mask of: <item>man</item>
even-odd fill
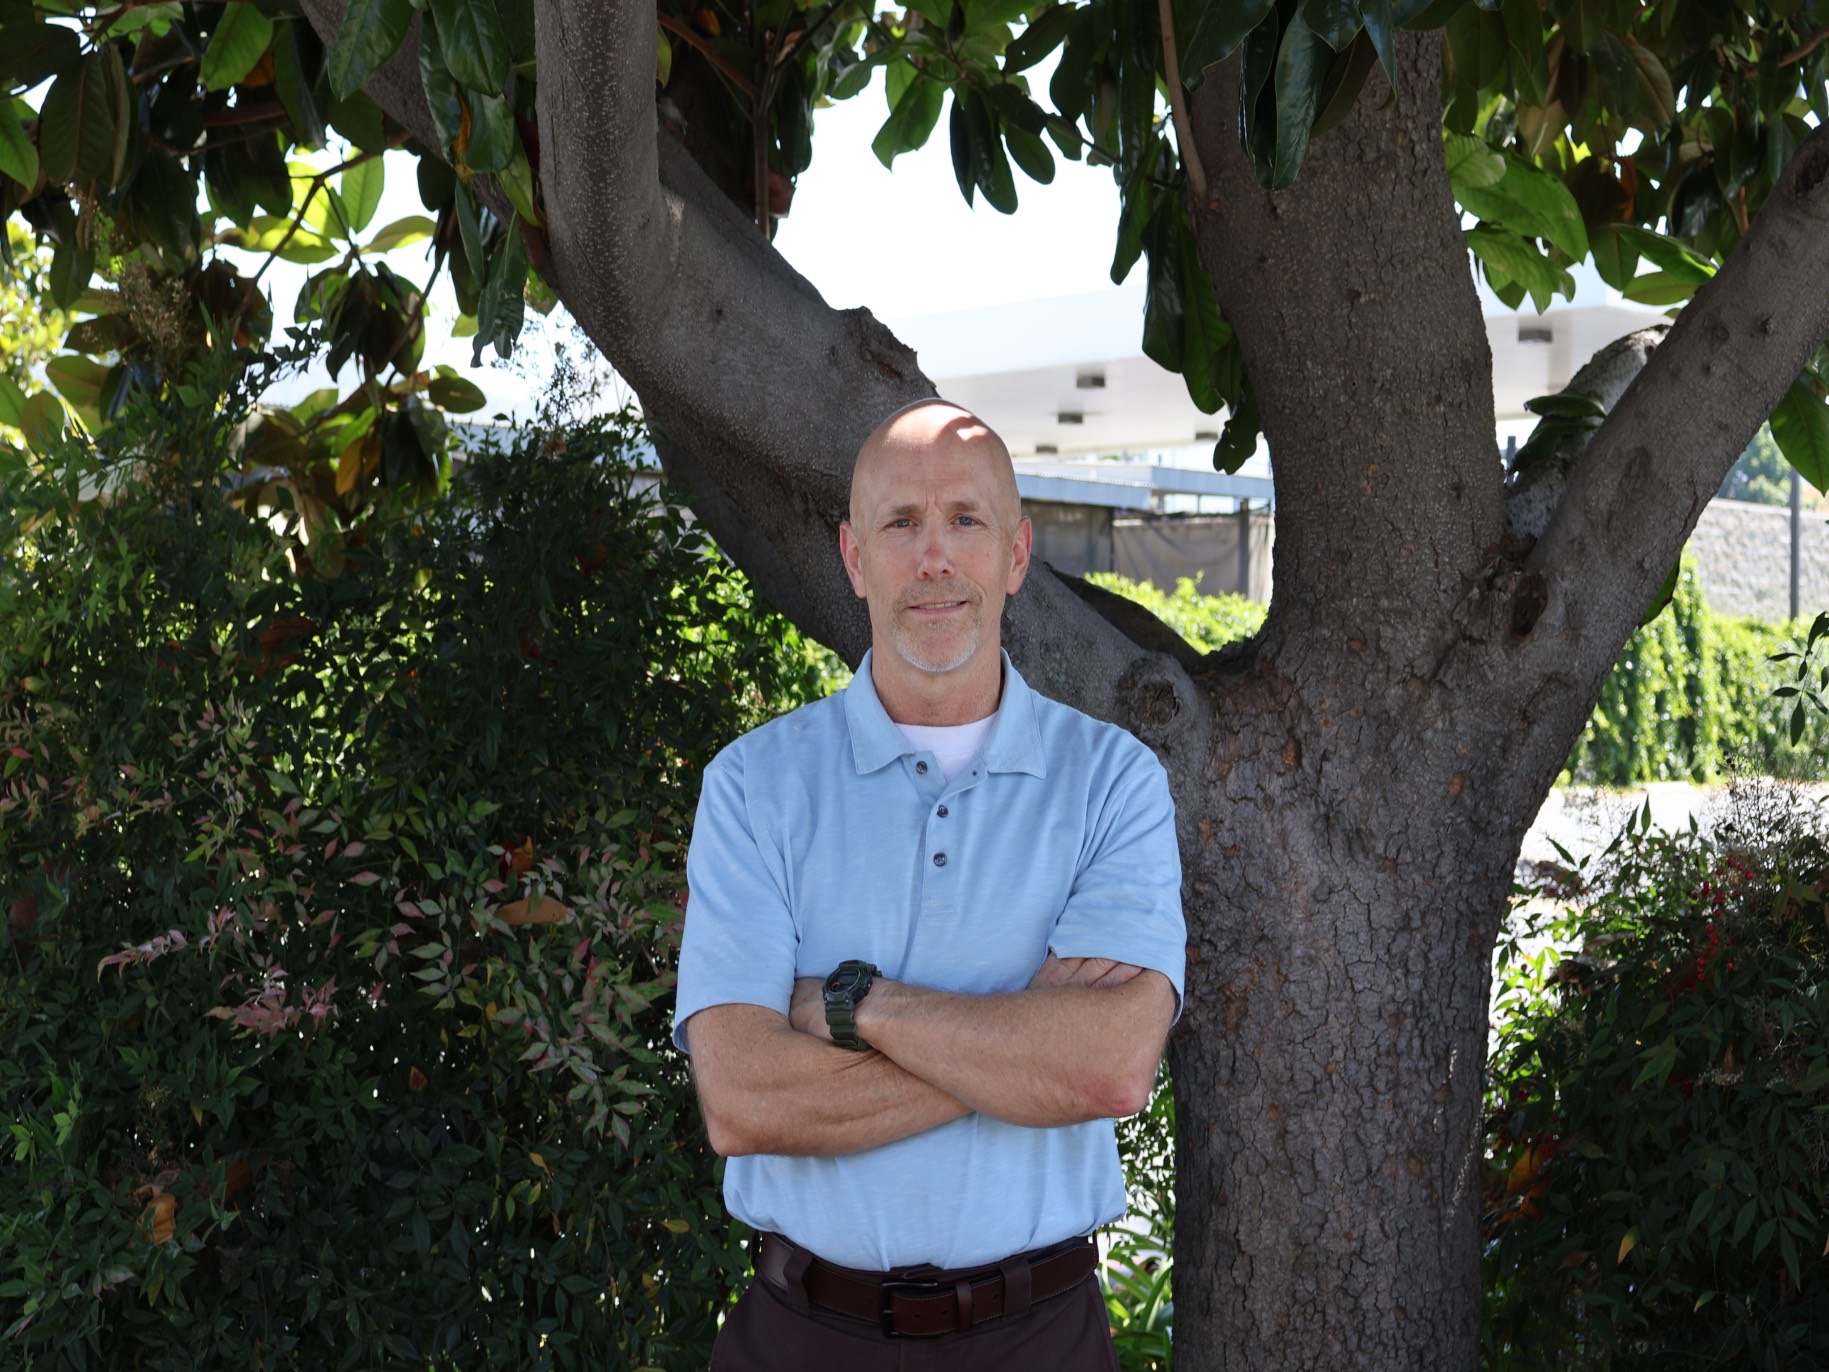
[[[869,606],[873,643],[848,690],[757,729],[725,750],[707,770],[688,865],[690,893],[680,966],[675,1040],[690,1052],[712,1146],[727,1157],[727,1207],[760,1233],[756,1280],[727,1319],[712,1363],[715,1370],[902,1367],[975,1368],[1116,1368],[1088,1235],[1125,1209],[1111,1119],[1143,1108],[1179,999],[1185,949],[1172,809],[1163,769],[1134,737],[1031,692],[1000,649],[1002,604],[1025,580],[1032,538],[1004,444],[971,414],[935,400],[893,414],[860,449],[839,547],[854,590]]]

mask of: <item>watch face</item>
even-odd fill
[[[825,984],[825,989],[828,994],[844,994],[854,989],[859,979],[858,971],[854,968],[842,966],[829,975]]]

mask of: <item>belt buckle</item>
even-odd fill
[[[942,1295],[953,1290],[949,1283],[918,1279],[891,1279],[882,1282],[879,1289],[879,1323],[882,1334],[887,1338],[932,1337],[944,1331],[935,1330],[933,1334],[911,1334],[895,1329],[893,1299],[896,1294],[911,1295]]]

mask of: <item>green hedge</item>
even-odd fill
[[[1808,733],[1797,747],[1791,743],[1789,728],[1794,702],[1774,696],[1783,679],[1770,656],[1797,645],[1803,628],[1721,616],[1706,608],[1693,563],[1685,560],[1670,607],[1632,636],[1606,683],[1593,716],[1571,753],[1565,779],[1584,784],[1619,786],[1666,780],[1712,782],[1734,773],[1829,780],[1829,752]],[[1207,652],[1254,633],[1262,623],[1267,607],[1234,595],[1204,596],[1192,579],[1180,578],[1173,593],[1101,572],[1087,579],[1145,606],[1195,646]]]
[[[1662,780],[1710,782],[1736,771],[1810,780],[1829,778],[1829,754],[1809,736],[1793,747],[1788,730],[1793,704],[1773,695],[1782,679],[1770,656],[1795,645],[1802,627],[1720,616],[1706,607],[1693,563],[1685,559],[1670,608],[1634,633],[1605,685],[1592,719],[1571,754],[1568,773],[1577,782],[1620,786]]]
[[[270,525],[231,508],[237,413],[141,415],[138,451],[111,457],[74,451],[54,470],[0,457],[0,900],[11,912],[0,952],[0,1099],[11,1133],[0,1159],[0,1362],[42,1368],[683,1367],[704,1365],[719,1307],[747,1262],[727,1220],[683,1063],[666,1042],[683,885],[681,847],[702,764],[733,735],[815,688],[803,645],[676,515],[637,491],[627,466],[631,421],[532,430],[471,456],[443,501],[308,533],[285,505]]]

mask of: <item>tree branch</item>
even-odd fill
[[[1543,611],[1537,625],[1518,625],[1529,634],[1526,655],[1551,674],[1572,664],[1603,673],[1664,578],[1720,481],[1829,330],[1829,128],[1806,139],[1719,274],[1699,291],[1594,436],[1572,472],[1567,494],[1528,559],[1527,569],[1542,579]]]

